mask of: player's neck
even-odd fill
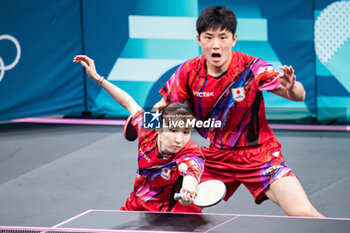
[[[158,157],[162,159],[167,159],[169,155],[163,154],[161,150],[161,144],[160,139],[158,134],[157,145],[159,153],[160,156]]]

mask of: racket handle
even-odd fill
[[[177,200],[183,199],[182,198],[182,194],[180,193],[175,193],[174,195],[174,199]]]

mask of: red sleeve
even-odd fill
[[[144,111],[142,110],[138,110],[135,114],[132,119],[132,124],[138,132],[139,132],[139,131],[143,126],[143,115]]]
[[[198,182],[200,182],[200,178],[204,169],[204,161],[202,153],[199,147],[196,143],[191,140],[190,140],[185,149],[182,153],[182,156],[177,160],[177,164],[179,167],[179,164],[184,163],[186,164],[188,168],[183,174],[186,175],[190,175],[195,178]]]
[[[185,70],[184,67],[186,63],[185,63],[181,65],[180,65],[173,75],[171,77],[159,92],[163,97],[166,101],[167,103],[172,102],[177,102],[184,103],[188,98],[188,94],[186,86],[187,86],[187,81],[186,77],[187,75]]]
[[[282,86],[281,85],[278,78],[279,73],[272,65],[265,61],[261,59],[259,59],[259,60],[255,65],[254,63],[254,67],[253,71],[255,76],[259,81],[259,85],[258,89],[261,91],[265,90],[269,91],[273,91],[280,88]]]

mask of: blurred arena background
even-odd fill
[[[29,1],[15,0],[0,0],[0,120],[5,121],[18,118],[60,115],[82,117],[106,116],[111,117],[127,117],[127,112],[86,76],[82,68],[71,61],[76,54],[85,54],[94,59],[99,73],[129,93],[145,108],[149,108],[160,99],[158,91],[178,65],[191,58],[201,54],[196,40],[195,21],[200,11],[206,7],[214,4],[227,6],[233,9],[238,19],[238,43],[233,49],[264,58],[277,68],[282,64],[293,65],[297,78],[305,87],[307,94],[305,102],[295,103],[268,93],[264,93],[269,120],[315,123],[320,124],[343,124],[349,121],[350,91],[350,79],[346,69],[350,64],[350,28],[349,23],[350,1],[310,0],[281,1],[277,0],[216,0],[132,0],[128,1],[98,0],[33,0]]]

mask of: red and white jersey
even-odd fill
[[[218,148],[232,148],[258,145],[274,136],[267,123],[264,102],[262,90],[272,91],[278,89],[281,85],[278,79],[278,72],[273,66],[262,59],[247,55],[245,53],[232,51],[232,58],[227,71],[222,74],[218,77],[214,77],[207,74],[205,68],[206,59],[203,55],[197,57],[186,62],[180,66],[160,91],[164,99],[168,102],[186,102],[193,112],[196,118],[203,121],[210,119],[214,121],[221,121],[221,128],[200,128],[197,129],[200,134]]]
[[[121,209],[126,210],[166,211],[173,212],[201,212],[200,208],[192,204],[188,206],[182,206],[179,202],[174,200],[174,193],[179,192],[181,188],[183,175],[192,175],[199,183],[202,172],[204,168],[204,162],[201,150],[197,144],[190,139],[188,142],[178,153],[169,155],[166,159],[161,158],[157,145],[158,135],[157,130],[143,129],[143,112],[139,111],[133,116],[132,123],[138,131],[139,152],[138,150],[138,168],[134,185],[134,189],[131,193],[125,204]],[[178,170],[178,164],[185,163],[188,168],[184,173]]]

